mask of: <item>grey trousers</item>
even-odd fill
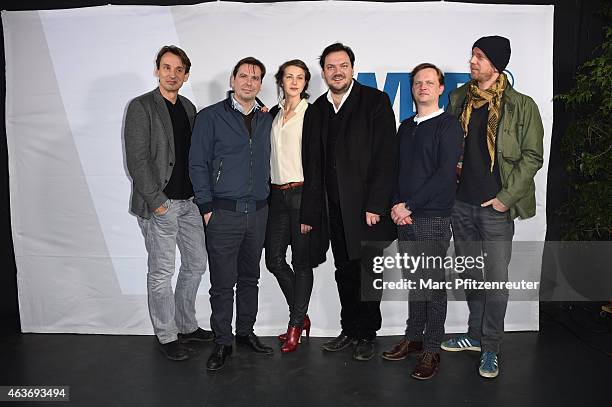
[[[511,258],[514,223],[510,218],[509,212],[502,213],[495,210],[490,206],[484,208],[456,200],[451,217],[456,256],[477,256],[484,255],[484,269],[475,267],[466,269],[462,274],[461,278],[479,281],[508,281],[508,268]],[[508,289],[502,290],[466,290],[466,296],[470,313],[468,324],[468,333],[470,337],[480,340],[482,350],[499,353],[501,346],[504,329],[504,321],[509,296]]]
[[[195,312],[195,301],[199,285],[206,268],[206,253],[203,220],[196,205],[190,200],[171,200],[168,211],[162,215],[153,215],[150,219],[138,218],[138,222],[144,237],[148,256],[147,288],[149,313],[155,333],[160,343],[164,344],[177,340],[177,333],[190,333],[198,328]],[[175,270],[175,258],[177,245],[181,256],[181,263],[174,292],[172,288],[172,280]]]
[[[215,343],[223,345],[231,345],[233,341],[232,330],[232,324],[234,301],[234,285],[236,289],[236,334],[246,336],[253,332],[258,308],[258,285],[260,274],[259,266],[265,237],[268,207],[266,206],[256,211],[247,213],[215,208],[206,227],[210,268],[210,280],[211,325],[215,335]]]

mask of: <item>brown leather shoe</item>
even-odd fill
[[[438,368],[440,361],[440,357],[438,353],[428,351],[424,351],[421,355],[417,364],[412,372],[411,376],[416,379],[424,380],[432,378],[435,374]]]
[[[404,337],[400,342],[395,345],[391,350],[383,352],[381,356],[383,359],[391,361],[397,361],[405,359],[410,353],[417,352],[421,351],[422,347],[422,342],[409,341]]]

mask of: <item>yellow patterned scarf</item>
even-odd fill
[[[487,138],[487,145],[491,162],[490,169],[492,173],[495,160],[495,150],[496,136],[501,114],[501,102],[504,91],[508,82],[506,75],[501,73],[494,84],[486,90],[481,90],[475,81],[471,81],[470,83],[464,108],[460,117],[460,121],[464,132],[464,138],[468,133],[468,128],[473,108],[479,108],[488,103]]]

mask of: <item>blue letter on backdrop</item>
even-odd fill
[[[383,90],[389,97],[393,106],[398,90],[400,90],[399,111],[399,120],[400,122],[415,114],[410,83],[410,73],[406,72],[392,72],[387,73]],[[444,108],[448,103],[448,94],[462,84],[467,82],[471,79],[469,73],[445,73],[445,89],[440,98],[440,102]],[[360,84],[378,89],[376,74],[372,72],[359,72],[357,76],[357,80]]]

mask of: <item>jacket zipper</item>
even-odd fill
[[[248,195],[250,196],[252,191],[253,175],[253,159],[252,142],[252,138],[250,134],[249,136],[249,140],[250,160],[250,165],[249,184],[249,188]]]
[[[215,186],[218,182],[220,178],[221,172],[222,172],[223,158],[222,158],[220,162],[218,173],[216,177],[215,184]]]

